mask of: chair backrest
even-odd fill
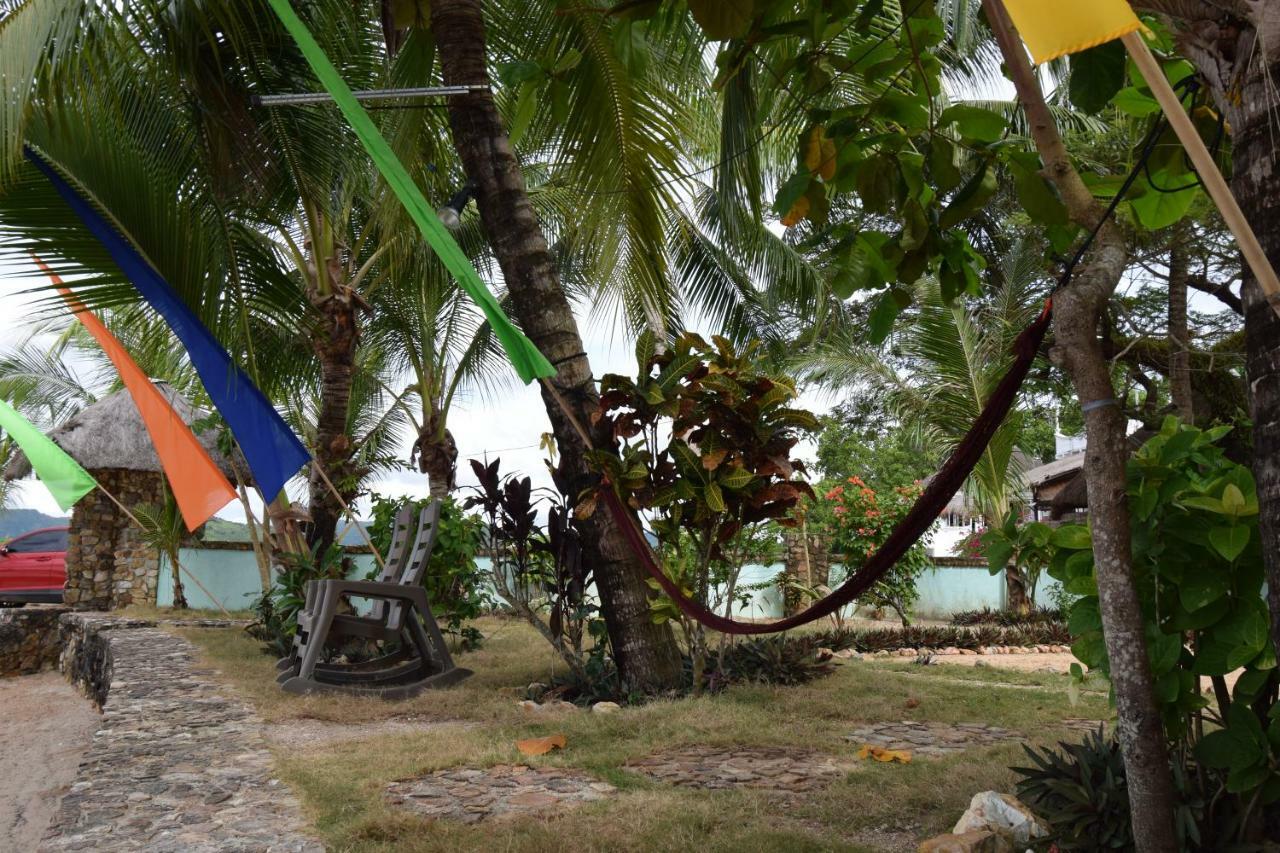
[[[418,528],[413,547],[398,581],[401,585],[416,585],[420,583],[427,567],[439,533],[439,520],[443,504],[438,500],[433,500],[419,513]],[[393,630],[398,630],[401,624],[403,609],[399,602],[389,602],[387,614],[387,626]],[[381,607],[376,612],[381,617]]]
[[[412,503],[406,503],[396,512],[393,523],[392,541],[389,550],[385,556],[385,564],[378,578],[379,582],[396,582],[401,576],[409,553],[408,546],[411,537],[414,512]]]
[[[439,521],[443,504],[438,500],[432,500],[419,514],[418,528],[412,550],[398,582],[406,585],[415,585],[421,582],[439,534]]]

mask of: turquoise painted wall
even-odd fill
[[[182,548],[178,557],[184,569],[196,578],[229,610],[248,609],[261,594],[261,584],[257,563],[251,551]],[[172,576],[167,559],[162,558],[157,593],[157,604],[162,607],[171,606],[173,599]],[[184,591],[189,605],[194,608],[218,608],[217,604],[184,574],[183,581]],[[375,563],[371,554],[354,555],[357,576],[365,576]]]
[[[1004,577],[990,575],[985,567],[943,567],[925,570],[918,584],[920,598],[914,614],[920,618],[946,619],[955,611],[1002,607],[1004,602]],[[258,571],[252,551],[184,549],[179,553],[183,567],[197,578],[228,610],[247,609],[261,593]],[[756,585],[763,588],[750,590],[751,600],[745,611],[735,607],[735,616],[760,619],[775,618],[782,616],[781,593],[771,582],[782,569],[780,563],[769,566],[749,565],[742,570],[738,586],[743,592]],[[172,576],[166,560],[162,560],[157,596],[159,606],[166,607],[172,605]],[[184,577],[184,588],[189,604],[197,608],[217,608],[216,604],[194,583]],[[367,576],[374,566],[372,555],[355,555],[353,576]],[[1052,600],[1048,590],[1057,582],[1043,576],[1036,597],[1042,604]],[[488,570],[489,560],[481,557],[478,561],[482,569]],[[839,567],[833,567],[833,580],[838,581],[841,575]]]

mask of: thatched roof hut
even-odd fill
[[[163,470],[139,412],[127,390],[122,389],[86,407],[63,424],[47,433],[50,438],[87,470],[118,470],[157,473]],[[189,426],[206,417],[208,412],[200,410],[167,383],[155,380],[156,385],[182,420]],[[198,437],[217,465],[234,484],[235,477],[230,461],[218,451],[215,432],[207,431]],[[17,453],[3,472],[4,478],[10,480],[23,478],[31,473],[30,463],[23,454]],[[247,477],[247,466],[238,461],[237,467]]]
[[[155,604],[160,561],[158,553],[148,545],[130,520],[103,491],[93,490],[77,503],[72,513],[66,563],[64,602],[78,608],[109,610],[135,603]],[[164,474],[142,418],[127,390],[118,391],[87,407],[47,435],[90,472],[105,491],[128,508],[159,504],[164,498]],[[180,418],[190,426],[207,416],[166,383],[155,382]],[[234,483],[235,477],[230,461],[217,450],[215,432],[206,430],[198,436],[214,461]],[[32,470],[26,456],[18,455],[2,472],[7,480],[27,476]],[[236,468],[247,473],[247,466],[238,460]]]

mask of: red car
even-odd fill
[[[39,529],[20,535],[0,546],[0,604],[13,603],[62,603],[66,572],[65,561],[68,543],[69,527]]]

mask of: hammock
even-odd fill
[[[612,485],[606,481],[600,490],[602,498],[644,567],[683,613],[707,627],[725,634],[745,635],[781,632],[821,619],[848,605],[869,589],[921,538],[971,473],[996,431],[1004,421],[1033,362],[1050,323],[1051,300],[1035,322],[1021,333],[1013,344],[1015,360],[990,397],[968,432],[906,515],[895,527],[883,545],[837,589],[798,614],[768,623],[745,622],[724,617],[686,596],[678,585],[664,573],[634,517],[623,504]]]

